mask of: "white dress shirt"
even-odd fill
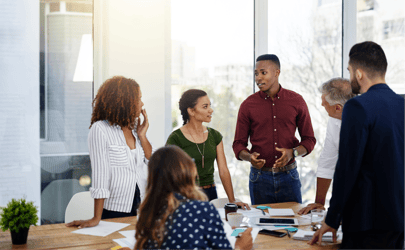
[[[318,162],[317,177],[328,179],[333,179],[334,174],[336,165],[338,158],[339,140],[341,124],[341,120],[335,118],[329,117],[326,134],[325,143]]]
[[[89,151],[92,170],[92,186],[90,190],[92,198],[99,199],[105,198],[104,205],[104,209],[112,211],[130,213],[132,208],[132,204],[134,199],[136,184],[140,190],[141,202],[144,197],[147,183],[148,171],[148,161],[145,157],[145,155],[136,131],[134,129],[132,132],[136,140],[136,149],[132,150],[127,146],[124,134],[120,126],[116,125],[112,126],[106,121],[97,121],[91,126],[88,138]]]

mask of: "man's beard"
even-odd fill
[[[352,88],[352,92],[357,95],[358,94],[360,94],[360,90],[361,88],[356,78],[354,78],[354,79],[350,81],[351,86]]]

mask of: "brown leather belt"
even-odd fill
[[[215,183],[213,184],[203,186],[199,186],[203,189],[207,189],[213,187],[215,187]]]
[[[296,161],[294,161],[294,162],[290,164],[283,167],[276,168],[268,167],[264,167],[260,169],[263,171],[267,171],[275,173],[279,172],[283,172],[291,170],[296,168],[297,166]]]

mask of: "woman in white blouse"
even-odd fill
[[[120,76],[115,76],[105,81],[98,91],[97,95],[93,102],[93,111],[88,139],[89,151],[92,169],[92,186],[90,190],[95,206],[93,219],[87,220],[74,221],[65,225],[67,226],[90,227],[98,225],[100,220],[104,219],[137,215],[136,211],[145,193],[148,172],[147,164],[152,152],[152,147],[146,136],[149,125],[146,111],[142,108],[143,104],[141,91],[139,86],[134,80]],[[144,120],[141,124],[139,117],[142,113]]]

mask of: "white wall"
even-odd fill
[[[121,75],[132,78],[138,82],[142,91],[144,106],[148,114],[150,125],[148,132],[148,136],[152,144],[156,147],[163,146],[167,137],[171,131],[170,92],[170,53],[171,49],[170,24],[170,1],[164,0],[156,0],[152,1],[146,0],[129,1],[123,0],[95,0],[94,5],[94,48],[95,94],[104,80],[116,75]]]
[[[0,206],[4,206],[13,198],[19,199],[25,196],[27,200],[32,201],[40,208],[40,190],[39,123],[39,7],[39,1],[25,0],[16,1],[0,0],[0,32],[2,36],[0,40]]]

